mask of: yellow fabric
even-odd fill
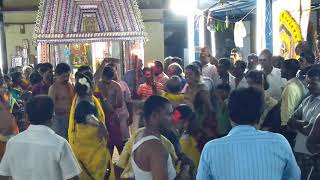
[[[176,95],[178,94],[174,94],[167,92],[163,93],[161,96],[166,98],[174,105],[178,105],[183,103],[184,101],[184,95],[180,94]]]
[[[200,157],[200,153],[197,147],[197,142],[195,138],[189,135],[183,135],[180,139],[179,141],[181,146],[181,150],[186,156],[192,160],[197,170],[197,168],[199,163]]]
[[[270,96],[266,95],[265,98],[265,107],[263,113],[261,114],[259,122],[256,126],[257,129],[262,130],[261,127],[263,124],[269,112],[273,107],[277,105],[278,101],[273,98]]]
[[[282,54],[285,59],[296,58],[295,55],[295,49],[297,44],[303,40],[303,38],[300,26],[295,19],[288,10],[283,10],[279,15],[279,27],[280,39],[283,45],[285,45],[286,51],[282,51]]]
[[[138,134],[140,134],[144,129],[145,128],[141,128],[137,130],[136,133],[131,136],[125,145],[125,146],[122,152],[116,165],[121,168],[124,169],[123,173],[121,174],[121,178],[134,178],[134,175],[131,163],[131,158],[130,160],[131,155],[132,147],[136,140]],[[160,140],[161,142],[164,146],[171,156],[174,165],[175,163],[176,165],[175,161],[176,163],[178,159],[173,146],[169,140],[163,136],[161,136]]]
[[[83,170],[81,174],[81,179],[92,180],[86,172],[85,168],[89,171],[92,177],[96,180],[103,180],[106,173],[107,168],[111,169],[111,174],[109,178],[110,180],[114,180],[115,176],[110,154],[107,148],[107,143],[104,139],[102,140],[97,137],[98,129],[89,125],[83,124],[76,124],[74,118],[75,109],[76,105],[76,98],[74,98],[72,103],[69,120],[68,138],[72,149],[74,152]],[[98,111],[98,118],[100,122],[105,123],[105,116],[99,100],[93,96],[93,101]],[[83,164],[85,167],[84,169]]]
[[[304,87],[300,80],[296,78],[292,78],[294,79],[289,80],[284,88],[282,95],[281,110],[281,125],[287,125],[288,120],[290,119],[293,114],[295,110],[299,105],[303,99],[303,98],[305,95]]]
[[[94,93],[100,93],[100,90],[98,86],[94,86]]]

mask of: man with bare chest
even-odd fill
[[[54,100],[55,108],[55,116],[53,121],[52,128],[57,134],[67,139],[67,135],[69,123],[69,115],[73,97],[75,95],[73,86],[69,83],[69,79],[71,70],[68,64],[63,63],[59,63],[61,64],[58,64],[55,70],[56,81],[55,82],[49,89],[49,96]]]
[[[110,66],[106,66],[103,71],[102,78],[98,85],[103,97],[106,101],[108,105],[108,111],[112,111],[111,112],[118,108],[121,108],[122,106],[122,94],[121,87],[119,83],[113,80],[115,73],[112,67]]]
[[[115,145],[120,153],[123,149],[124,145],[120,128],[120,121],[116,109],[121,108],[123,105],[123,97],[121,87],[119,83],[113,80],[115,75],[114,69],[110,66],[106,66],[103,71],[101,80],[98,84],[99,89],[103,98],[103,102],[105,106],[104,110],[106,114],[106,122],[110,137],[110,142],[108,142],[108,145],[111,155],[113,154],[114,147]]]

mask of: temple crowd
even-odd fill
[[[78,68],[73,78],[69,78],[73,70],[67,63],[61,63],[54,67],[49,63],[13,68],[6,74],[0,73],[0,179],[7,179],[11,176],[14,180],[43,179],[49,180],[68,179],[101,180],[105,179],[170,180],[176,179],[221,180],[300,180],[320,179],[319,159],[320,143],[320,62],[316,54],[303,42],[296,47],[297,59],[284,59],[279,56],[274,56],[270,50],[266,49],[257,54],[251,54],[247,57],[242,57],[238,49],[232,49],[230,57],[218,59],[211,55],[209,48],[205,47],[201,49],[200,60],[184,66],[182,58],[169,57],[162,61],[155,61],[145,68],[142,59],[135,59],[135,67],[121,76],[118,64],[111,58],[104,59],[94,73],[90,66],[84,65]],[[113,156],[116,147],[120,157],[115,161]]]

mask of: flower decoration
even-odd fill
[[[173,113],[173,124],[176,125],[181,121],[182,114],[177,110],[176,109]]]
[[[82,77],[84,78],[81,78],[77,81],[82,85],[83,85],[87,87],[87,91],[85,92],[89,93],[90,89],[90,85],[86,78]]]
[[[295,55],[294,50],[296,46],[299,42],[303,41],[303,39],[300,26],[299,25],[296,21],[291,15],[289,11],[285,10],[280,13],[279,21],[280,37],[282,43],[282,47],[281,51],[282,55],[286,58],[294,58]]]

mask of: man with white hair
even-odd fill
[[[261,65],[266,76],[266,81],[267,81],[269,85],[269,89],[266,92],[266,94],[272,97],[277,100],[280,100],[281,98],[282,93],[282,89],[285,85],[286,84],[286,80],[282,78],[281,77],[281,70],[277,68],[273,67],[272,58],[272,54],[270,50],[266,49],[262,51],[259,56],[259,62]]]

